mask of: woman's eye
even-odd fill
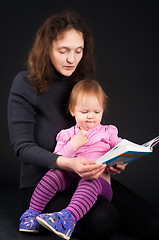
[[[65,51],[58,51],[62,54],[65,54],[67,52]]]
[[[59,53],[63,54],[67,53],[67,50],[66,49],[62,49],[58,51],[60,52]]]
[[[80,49],[78,49],[77,48],[76,53],[80,54],[82,51],[81,47]]]

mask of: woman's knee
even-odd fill
[[[87,239],[107,239],[113,235],[117,230],[119,226],[121,221],[119,212],[115,209],[111,202],[106,199],[102,197],[99,197],[96,203],[92,208],[77,224],[77,226],[75,230],[75,236],[78,237],[84,237]]]

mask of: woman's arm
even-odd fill
[[[36,104],[36,95],[32,87],[28,82],[26,72],[21,72],[15,77],[10,93],[8,103],[8,123],[11,142],[11,145],[17,157],[22,161],[29,164],[46,168],[50,168],[54,169],[56,167],[63,169],[68,169],[75,172],[84,178],[96,178],[103,173],[105,167],[102,165],[90,165],[90,162],[83,158],[73,158],[59,157],[59,153],[55,154],[38,145],[35,136],[35,126],[37,125],[36,121],[37,115],[36,111],[38,110]]]
[[[68,158],[61,156],[59,156],[56,161],[56,167],[60,169],[72,171],[76,172],[80,177],[85,179],[87,180],[96,179],[101,176],[105,169],[106,165],[104,164],[94,164],[94,162],[87,161],[86,159],[82,157],[72,158]]]
[[[59,155],[54,154],[47,150],[42,147],[40,147],[36,140],[35,133],[36,119],[37,115],[36,100],[36,95],[32,87],[29,83],[27,79],[27,72],[20,72],[15,78],[12,85],[9,96],[8,103],[8,124],[10,137],[11,145],[17,157],[22,161],[29,164],[34,164],[34,165],[46,168],[53,168],[54,170],[56,159]]]

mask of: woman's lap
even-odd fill
[[[107,239],[113,235],[113,234],[117,229],[119,225],[120,221],[120,217],[118,212],[114,207],[111,202],[108,201],[108,200],[101,196],[100,195],[96,203],[88,213],[79,221],[78,221],[75,229],[73,233],[73,237],[85,239],[91,239],[91,240],[95,239],[99,239],[99,238],[104,236],[105,239]],[[65,191],[62,193],[57,193],[54,197],[47,205],[44,210],[44,212],[52,212],[59,211],[66,207],[69,203],[72,196],[76,188],[74,187],[73,187],[69,190]],[[21,190],[21,215],[29,206],[29,200],[31,197],[34,190],[33,188],[27,188],[29,189],[25,189]],[[28,201],[27,205],[26,201]]]
[[[93,239],[97,239],[101,238],[105,240],[112,236],[115,231],[119,231],[123,234],[133,236],[137,238],[144,239],[156,239],[159,235],[159,216],[154,208],[146,201],[131,191],[123,185],[115,180],[112,180],[113,196],[112,203],[103,197],[99,196],[97,202],[87,214],[77,223],[73,236],[78,238]],[[50,212],[59,211],[67,206],[69,203],[73,193],[75,191],[75,187],[73,187],[68,191],[61,193],[57,193],[55,197],[49,202],[43,212]],[[31,196],[34,189],[29,188],[21,191],[21,195],[22,209],[21,213],[25,211],[28,207]]]

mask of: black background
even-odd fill
[[[85,1],[62,1],[50,0],[40,1],[12,1],[0,1],[0,13],[1,55],[1,99],[0,103],[1,109],[1,128],[0,132],[1,136],[0,140],[1,152],[0,157],[1,161],[0,166],[1,170],[0,179],[2,187],[17,189],[19,182],[19,163],[9,145],[9,140],[7,122],[7,103],[9,91],[14,77],[19,71],[26,69],[25,64],[29,50],[32,46],[33,39],[37,30],[47,17],[53,14],[66,9],[72,9],[76,11],[85,18],[92,31],[94,39],[97,69],[97,78],[103,87],[109,97],[109,105],[106,115],[108,124],[113,124],[118,127],[120,136],[135,142],[141,144],[159,135],[159,125],[158,98],[159,86],[158,82],[159,58],[159,4],[155,1],[133,1],[135,0],[123,1]],[[149,200],[153,204],[158,205],[159,199],[159,145],[157,145],[152,154],[130,164],[123,173],[115,177],[137,193]]]

